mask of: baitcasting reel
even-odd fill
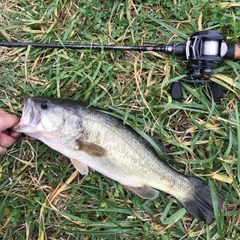
[[[214,30],[206,30],[195,33],[189,37],[185,46],[186,61],[186,65],[190,71],[190,77],[180,79],[179,81],[172,83],[171,90],[171,94],[174,99],[179,99],[181,96],[181,86],[180,82],[182,81],[190,83],[198,84],[210,82],[210,76],[214,67],[226,59],[235,59],[239,58],[240,50],[240,46],[234,45],[227,45],[225,41],[225,36],[218,32]],[[212,92],[214,99],[218,99],[222,98],[223,92],[222,87],[216,83],[212,83]],[[183,47],[180,44],[179,47]],[[178,48],[178,45],[175,47]]]
[[[198,84],[210,82],[210,76],[214,67],[225,59],[240,59],[240,45],[227,45],[225,41],[225,36],[214,30],[203,30],[205,31],[200,31],[193,34],[189,37],[186,44],[170,45],[146,46],[125,46],[107,45],[85,44],[67,44],[45,43],[34,43],[4,42],[0,42],[0,46],[9,47],[27,47],[29,46],[41,48],[68,48],[73,49],[112,50],[144,51],[156,51],[179,56],[186,56],[186,65],[189,69],[191,76],[183,78],[176,82],[172,83],[171,88],[171,95],[173,99],[179,99],[181,96],[181,81],[191,83]],[[216,83],[212,83],[212,91],[214,99],[218,99],[222,98],[223,92],[222,87]]]

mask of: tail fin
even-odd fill
[[[188,212],[197,219],[209,224],[214,216],[214,209],[211,195],[211,191],[209,186],[204,184],[201,180],[198,179],[193,177],[189,177],[190,182],[195,186],[195,190],[193,196],[189,199],[186,201],[182,202],[183,205]],[[219,209],[221,209],[223,204],[223,196],[219,193],[217,192],[218,201],[218,205]]]

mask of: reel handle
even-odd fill
[[[214,99],[216,100],[220,100],[223,96],[223,90],[222,86],[217,83],[213,82],[211,88],[213,96]]]
[[[174,100],[180,99],[182,95],[181,88],[181,83],[178,81],[174,82],[171,84],[171,88],[170,92],[171,90],[171,95]]]

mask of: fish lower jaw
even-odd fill
[[[13,130],[17,132],[20,132],[25,134],[28,135],[32,134],[32,135],[36,134],[35,126],[32,126],[28,124],[24,124],[20,122],[19,124],[15,126]]]

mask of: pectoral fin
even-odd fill
[[[108,151],[104,148],[94,143],[87,142],[79,140],[75,141],[77,142],[77,149],[84,152],[93,157],[101,157],[106,156],[107,152]]]
[[[125,187],[136,194],[142,198],[147,199],[154,199],[158,197],[159,193],[159,191],[154,189],[155,188],[152,188],[148,186],[139,187],[125,186]]]
[[[79,160],[71,159],[70,159],[75,168],[83,175],[89,174],[88,173],[88,166],[80,161]]]

